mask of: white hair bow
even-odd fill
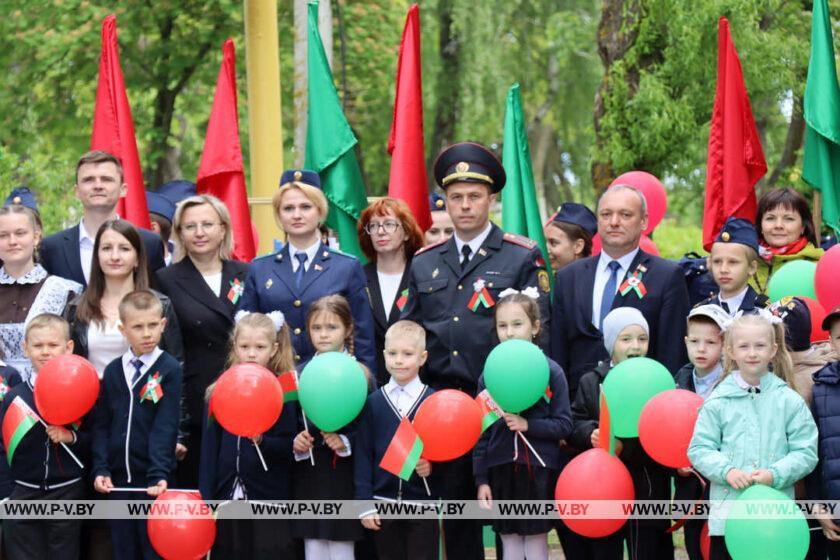
[[[509,295],[517,294],[521,294],[535,300],[539,299],[539,292],[536,286],[530,286],[520,291],[513,288],[508,288],[502,291],[499,295],[499,299],[503,298]]]
[[[285,316],[280,310],[276,310],[265,314],[272,322],[276,332],[280,332],[279,331],[285,323]],[[244,317],[252,313],[251,311],[241,310],[235,314],[234,319],[235,323],[239,323]]]

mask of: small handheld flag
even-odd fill
[[[297,401],[298,399],[298,381],[297,372],[294,370],[290,370],[282,373],[277,377],[282,389],[284,402]]]
[[[475,399],[479,405],[482,415],[482,422],[481,427],[482,433],[493,424],[500,419],[503,413],[499,406],[495,402],[490,395],[488,390],[484,389]]]
[[[599,419],[599,447],[608,451],[611,455],[615,456],[615,440],[613,436],[610,424],[610,416],[603,385],[601,385],[599,406],[600,410]]]
[[[17,446],[32,427],[39,423],[40,418],[38,416],[20,396],[16,396],[6,411],[3,421],[2,427],[3,441],[9,465],[11,465],[13,456]]]
[[[379,465],[382,469],[406,481],[410,478],[421,456],[423,445],[414,427],[407,418],[403,417]]]

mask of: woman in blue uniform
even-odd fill
[[[311,303],[326,295],[341,294],[350,303],[355,327],[355,356],[375,374],[376,368],[372,315],[366,289],[366,279],[361,265],[356,258],[329,248],[321,241],[319,223],[325,221],[329,204],[320,189],[320,180],[316,172],[305,170],[286,170],[281,177],[280,187],[273,197],[272,204],[276,221],[287,236],[287,242],[278,253],[254,260],[246,280],[240,306],[243,310],[265,313],[282,310],[290,329],[297,363],[311,359],[314,352],[306,332],[305,315]]]

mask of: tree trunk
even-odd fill
[[[439,47],[441,62],[437,84],[435,116],[433,121],[427,168],[431,167],[440,150],[454,141],[455,123],[458,117],[459,84],[457,79],[460,63],[461,46],[456,31],[453,27],[453,8],[454,0],[440,0],[438,7],[438,13],[440,29],[439,36]],[[434,178],[432,173],[429,174],[430,185],[434,187]]]
[[[759,196],[765,192],[775,188],[778,182],[787,180],[786,173],[797,161],[798,150],[803,146],[806,124],[804,119],[803,106],[803,98],[798,96],[794,98],[793,110],[790,124],[788,129],[782,154],[778,163],[766,181],[764,186],[764,190],[759,192]]]
[[[543,220],[553,211],[548,203],[546,189],[546,161],[551,144],[556,142],[556,132],[553,128],[543,122],[554,102],[560,88],[558,59],[555,52],[551,52],[548,59],[547,72],[548,89],[544,102],[537,111],[532,124],[529,128],[535,132],[536,142],[531,143],[537,148],[533,153],[533,168],[537,200]]]

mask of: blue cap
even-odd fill
[[[772,314],[782,319],[785,327],[785,342],[789,351],[797,352],[808,350],[811,345],[810,341],[812,329],[810,310],[804,300],[797,297],[786,296],[771,305],[769,309]]]
[[[471,182],[487,184],[494,194],[500,192],[506,183],[506,175],[502,164],[494,153],[484,146],[471,142],[462,142],[450,146],[441,151],[434,164],[434,175],[437,182],[444,190],[452,183],[463,182]]]
[[[153,213],[161,216],[173,223],[176,207],[175,203],[167,197],[156,192],[146,191],[147,204],[149,213]]]
[[[166,183],[158,188],[157,193],[171,201],[173,205],[177,205],[181,201],[197,194],[196,185],[189,181],[181,180],[177,180]]]
[[[598,229],[596,216],[589,208],[582,204],[571,202],[566,202],[560,205],[556,213],[552,218],[553,222],[565,222],[579,226],[591,236],[595,235]]]
[[[752,223],[742,218],[729,217],[726,221],[714,242],[732,243],[736,243],[744,245],[759,253],[758,235],[755,228]]]
[[[316,187],[320,189],[321,185],[319,175],[314,171],[303,169],[290,169],[283,172],[280,179],[279,184],[280,187],[293,182],[297,182]]]
[[[445,197],[440,194],[436,192],[432,192],[429,196],[429,206],[431,212],[442,211],[446,211]]]
[[[12,205],[20,205],[29,208],[38,214],[39,212],[36,200],[33,194],[27,186],[21,186],[12,190],[4,203],[4,207]]]

